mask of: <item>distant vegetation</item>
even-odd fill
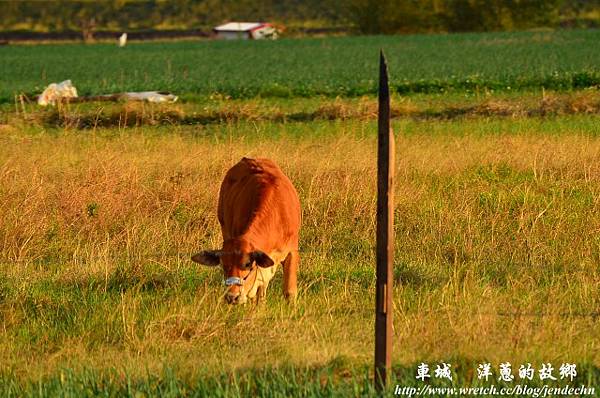
[[[71,79],[81,95],[103,94],[127,91],[170,90],[188,99],[216,94],[237,98],[268,97],[359,96],[376,92],[377,49],[385,48],[390,64],[392,90],[401,93],[438,93],[450,91],[512,91],[526,89],[547,89],[566,90],[590,87],[600,84],[600,54],[597,50],[600,30],[577,31],[441,35],[377,36],[297,40],[282,40],[274,42],[216,42],[135,43],[123,49],[114,44],[82,45],[12,46],[0,48],[0,69],[6,72],[0,75],[0,102],[11,103],[18,94],[25,93],[31,96],[40,93],[48,83]]]
[[[19,30],[52,31],[79,30],[85,40],[92,40],[96,30],[181,29],[210,29],[217,24],[231,20],[268,20],[288,26],[293,32],[295,28],[344,26],[361,33],[401,33],[516,30],[546,27],[553,28],[561,26],[578,27],[598,26],[600,18],[600,0],[340,0],[182,0],[170,1],[148,0],[111,0],[99,2],[60,0],[50,1],[23,1],[3,2],[0,30]]]

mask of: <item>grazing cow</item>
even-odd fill
[[[279,263],[283,263],[284,280],[283,291],[285,298],[294,299],[297,292],[297,270],[299,262],[298,246],[301,217],[300,203],[297,192],[289,179],[274,162],[268,159],[254,159],[244,158],[227,172],[221,185],[218,206],[218,215],[223,237],[223,244],[220,250],[203,251],[193,256],[193,261],[210,266],[222,264],[227,288],[226,299],[229,304],[242,304],[255,297],[260,300],[265,297],[266,291]]]

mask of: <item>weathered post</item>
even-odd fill
[[[380,57],[378,132],[378,178],[376,255],[377,259],[376,282],[375,350],[375,388],[380,391],[385,388],[391,366],[392,336],[392,292],[394,251],[393,209],[394,139],[390,124],[390,102],[387,67],[385,56],[381,50]]]

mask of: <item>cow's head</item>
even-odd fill
[[[237,239],[231,239],[224,241],[222,250],[217,250],[203,251],[192,256],[192,261],[209,266],[215,266],[222,265],[227,288],[227,292],[225,296],[226,301],[231,304],[242,304],[246,302],[248,298],[252,298],[256,295],[257,289],[258,267],[266,268],[274,266],[274,261],[265,253],[255,248],[245,240]]]

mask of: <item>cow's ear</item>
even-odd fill
[[[274,265],[274,261],[265,253],[261,251],[255,251],[250,254],[250,258],[254,261],[255,261],[257,265],[261,267],[266,268],[270,267]]]
[[[210,266],[216,266],[220,264],[221,251],[215,250],[210,251],[203,251],[192,256],[192,261],[205,265]]]

